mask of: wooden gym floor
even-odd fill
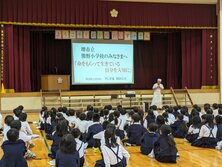
[[[146,167],[144,166],[157,167],[173,166],[182,167],[213,167],[217,167],[221,166],[222,162],[222,152],[213,149],[199,148],[195,147],[191,147],[189,143],[184,142],[183,139],[175,139],[176,141],[180,156],[177,161],[177,164],[166,164],[157,162],[155,159],[151,159],[141,154],[138,147],[132,146],[134,147],[125,147],[129,152],[131,156],[129,162],[128,167]],[[51,160],[48,157],[48,147],[50,147],[52,142],[44,139],[45,134],[37,130],[35,126],[31,124],[32,129],[34,134],[38,134],[41,136],[37,139],[33,140],[35,147],[30,150],[36,154],[36,160],[28,160],[29,167],[49,167],[51,166],[47,163]],[[101,158],[100,153],[96,153],[91,149],[87,149],[85,156],[86,161],[85,162],[85,167],[94,167],[95,161]],[[38,121],[38,113],[28,113],[28,121]],[[1,158],[3,153],[0,148],[0,156]],[[0,145],[2,142],[2,137],[0,140]]]

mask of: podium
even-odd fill
[[[44,90],[48,91],[59,90],[70,90],[70,76],[68,75],[41,75],[41,89]]]

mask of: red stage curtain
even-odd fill
[[[5,28],[5,46],[4,67],[4,77],[3,81],[5,85],[6,88],[15,89],[16,92],[26,92],[31,91],[30,69],[30,36],[28,28],[19,26],[6,25]]]
[[[181,43],[179,42],[181,39],[181,33],[177,33],[179,32],[175,33],[169,33],[168,36],[168,45],[167,60],[167,64],[166,77],[168,88],[172,87],[175,88],[181,88],[181,76],[182,68],[181,63],[182,65],[181,56]]]
[[[152,3],[134,2],[120,2],[110,1],[88,0],[0,0],[0,21],[10,22],[33,23],[43,23],[66,24],[100,25],[145,26],[210,26],[217,27],[216,5],[187,4]],[[119,13],[117,18],[111,17],[110,12],[112,9],[116,9]]]
[[[203,30],[202,33],[202,86],[214,86],[218,85],[218,68],[217,49],[217,30]]]
[[[182,87],[195,88],[201,88],[202,74],[202,30],[184,30],[181,32],[182,60]]]
[[[44,74],[69,74],[70,76],[71,68],[71,41],[69,40],[55,40],[55,36],[54,32],[50,31],[33,31],[35,32],[31,32],[31,74],[32,91],[39,91],[41,87],[41,80],[40,76]]]

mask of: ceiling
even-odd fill
[[[217,0],[109,0],[112,1],[119,1],[134,2],[151,2],[166,3],[182,3],[197,4],[216,4],[217,2]]]

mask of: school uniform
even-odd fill
[[[93,138],[94,135],[102,131],[103,131],[103,129],[100,123],[99,122],[95,122],[88,128],[88,132],[86,138],[86,142],[88,143],[88,147],[94,147],[95,143],[95,140]]]
[[[116,126],[116,136],[120,137],[121,140],[125,138],[124,127],[125,123],[119,118],[117,118],[118,120],[118,124],[114,126]],[[110,122],[113,124],[115,124],[115,121]]]
[[[153,110],[153,112],[155,116],[156,119],[159,114],[157,110]]]
[[[201,128],[194,128],[193,125],[191,125],[188,130],[188,133],[185,138],[186,138],[187,141],[191,143],[197,139],[199,135],[200,129]]]
[[[86,120],[82,120],[76,125],[76,129],[77,127],[83,135],[84,134],[86,133],[86,127],[87,129],[86,125],[87,127],[87,121]]]
[[[143,124],[144,128],[148,128],[151,123],[155,123],[156,119],[155,115],[153,116],[151,116],[147,115],[145,119]]]
[[[170,136],[162,135],[160,135],[156,142],[154,144],[154,152],[155,158],[157,161],[169,163],[176,163],[177,153],[178,151],[175,145],[175,147],[170,146],[167,142],[166,138]]]
[[[172,130],[172,135],[177,138],[185,138],[185,137],[187,134],[187,130],[188,130],[184,121],[182,121],[178,120],[173,123],[175,124],[170,125],[170,126]]]
[[[76,125],[77,120],[75,116],[69,116],[68,118],[67,116],[68,123],[69,121],[69,126],[73,125],[72,124],[76,126],[77,124]]]
[[[55,159],[56,158],[56,154],[59,149],[59,145],[61,141],[61,138],[63,137],[58,136],[56,132],[55,132],[52,137],[53,142],[52,143],[51,147],[52,157],[51,155],[52,159]]]
[[[45,129],[46,137],[47,139],[52,140],[52,133],[55,131],[56,125],[55,121],[53,121],[52,122],[51,117],[48,117],[46,120],[45,124],[45,128],[43,129]]]
[[[31,141],[32,137],[31,135],[27,135],[25,132],[20,130],[19,133],[19,139],[23,140],[25,143]]]
[[[130,125],[127,130],[127,134],[128,138],[126,141],[127,143],[132,144],[140,145],[141,144],[141,140],[140,140],[143,135],[146,131],[146,129],[139,123],[135,123],[131,125]]]
[[[185,115],[184,114],[184,118],[183,119],[186,124],[189,123],[189,117]]]
[[[93,123],[93,121],[92,120],[88,120],[86,124],[86,133],[87,133],[89,128]]]
[[[7,132],[12,128],[6,124],[4,124],[3,133],[3,142],[9,139],[7,137]]]
[[[216,136],[218,129],[216,125],[215,124],[213,128],[209,127],[209,125],[207,124],[205,124],[201,126],[200,132],[198,137],[194,142],[193,141],[191,145],[194,146],[198,147],[211,148],[215,148],[216,144],[217,146],[217,141]]]
[[[176,118],[172,113],[168,113],[168,117],[169,121],[173,124],[176,120]]]
[[[78,151],[76,151],[72,153],[64,153],[59,150],[58,149],[56,156],[56,167],[79,167],[79,155]]]
[[[0,162],[0,166],[3,167],[26,167],[28,166],[26,161],[24,157],[25,153],[26,153],[26,149],[24,141],[20,140],[18,140],[14,142],[7,141],[3,142],[2,147],[4,154]]]
[[[80,167],[83,167],[85,159],[84,158],[84,152],[86,147],[84,142],[83,142],[77,138],[75,138],[76,144],[76,150],[78,151],[80,160],[79,165],[80,163]]]
[[[14,120],[19,120],[19,118],[15,115],[13,115]]]
[[[105,145],[106,145],[105,140],[105,130],[102,131],[94,135],[93,138],[96,139],[100,140],[101,147]],[[120,139],[117,135],[116,138],[116,143],[120,144]]]
[[[213,112],[214,117],[215,117],[220,114],[218,114],[218,109],[214,109]]]
[[[33,133],[27,121],[21,121],[21,126],[22,124],[21,130],[23,131],[27,134],[32,135]]]
[[[140,149],[141,153],[146,155],[150,154],[153,149],[154,142],[156,142],[159,136],[160,135],[154,132],[147,132],[142,136],[141,140],[141,144]]]
[[[217,126],[218,130],[216,136],[217,140],[220,141],[222,140],[222,124],[218,124]]]
[[[105,167],[126,167],[127,165],[127,163],[130,157],[129,153],[126,151],[122,145],[120,145],[114,148],[112,147],[110,148],[106,146],[102,146],[102,153],[104,158],[103,158],[105,165]]]

